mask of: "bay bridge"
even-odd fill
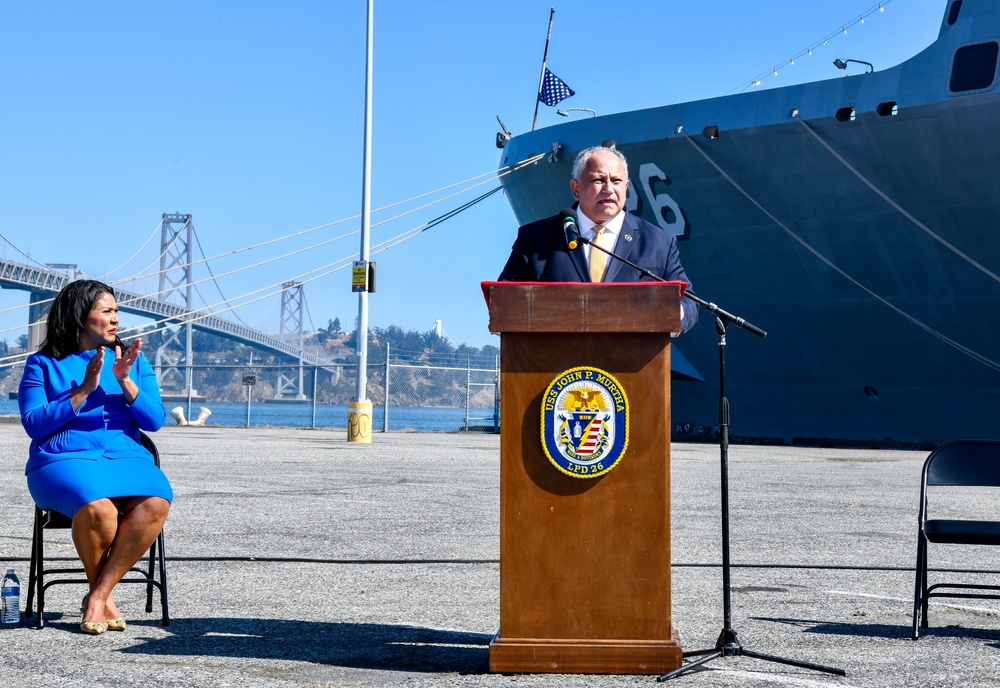
[[[161,335],[151,357],[162,392],[171,395],[191,393],[191,368],[193,364],[192,331],[199,330],[279,355],[289,361],[289,366],[279,370],[275,388],[277,397],[304,399],[302,367],[306,364],[326,368],[336,375],[342,365],[313,353],[306,355],[304,348],[304,286],[299,282],[285,282],[281,292],[280,334],[276,337],[245,325],[196,308],[193,303],[193,227],[191,214],[164,213],[160,225],[159,291],[151,297],[115,288],[119,310],[152,319]],[[36,351],[44,337],[45,318],[53,298],[66,284],[84,277],[76,265],[64,264],[33,266],[0,258],[0,288],[29,291],[28,351]]]
[[[358,255],[354,253],[317,268],[310,268],[288,281],[271,284],[238,297],[241,307],[272,295],[246,300],[280,285],[281,311],[277,336],[221,316],[210,306],[197,306],[193,298],[199,282],[193,275],[195,245],[200,249],[190,214],[164,213],[154,235],[159,234],[159,255],[148,267],[159,261],[156,273],[136,274],[117,281],[101,278],[114,288],[119,310],[153,320],[153,328],[141,328],[146,356],[152,363],[164,397],[196,396],[191,377],[195,364],[191,338],[194,330],[219,336],[278,356],[277,375],[274,387],[274,400],[305,400],[304,368],[324,369],[337,383],[343,370],[354,365],[341,358],[330,360],[319,347],[305,348],[306,305],[303,285],[351,266]],[[44,339],[45,320],[53,297],[68,283],[86,276],[75,264],[30,264],[0,258],[0,288],[29,292],[27,352],[37,350]],[[545,154],[537,154],[509,165],[376,210],[386,210],[419,201],[423,204],[376,224],[387,224],[494,181],[543,159]],[[397,246],[454,217],[502,190],[501,184],[456,207],[372,246],[373,255]],[[357,215],[268,240],[197,261],[203,263],[274,244],[357,219]],[[268,256],[265,260],[233,270],[227,275],[268,264],[338,241],[358,231],[353,231],[278,255]],[[139,294],[122,286],[155,276],[159,279],[158,287],[142,286]],[[26,353],[0,358],[1,366],[15,365]],[[34,260],[0,232],[0,238],[30,262]],[[230,312],[237,307],[224,296],[215,306]],[[209,267],[210,281],[219,284]],[[434,201],[427,198],[447,193]]]

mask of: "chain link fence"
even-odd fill
[[[175,419],[183,418],[185,423],[202,418],[209,424],[241,426],[264,425],[306,427],[340,427],[346,424],[348,403],[357,397],[357,364],[352,361],[330,365],[198,365],[158,371],[164,403]],[[405,354],[370,360],[367,365],[366,397],[373,405],[373,429],[377,431],[426,431],[499,432],[499,358],[467,356],[464,366],[452,362],[440,364]]]

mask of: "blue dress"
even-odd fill
[[[73,408],[69,394],[83,382],[87,365],[97,350],[74,353],[60,360],[38,351],[27,358],[19,388],[18,401],[22,424],[32,441],[25,470],[29,491],[36,504],[43,509],[53,509],[72,518],[78,508],[91,501],[108,497],[157,496],[172,502],[173,491],[166,477],[155,464],[151,455],[140,443],[140,431],[153,432],[162,427],[165,416],[154,372],[142,353],[133,364],[130,376],[140,390],[133,404],[127,404],[119,384],[113,375],[114,351],[107,347],[99,387],[89,395],[79,410]]]

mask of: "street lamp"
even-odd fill
[[[583,111],[590,112],[594,118],[596,115],[596,111],[592,109],[586,108],[569,108],[567,109],[563,109],[557,110],[557,114],[562,115],[560,116],[568,117],[570,111]]]
[[[866,73],[871,73],[875,70],[871,63],[865,61],[852,59],[842,60],[838,58],[833,61],[833,64],[839,69],[846,70],[847,66],[847,63],[853,62],[866,65],[867,67]]]

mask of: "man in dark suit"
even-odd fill
[[[691,286],[680,260],[676,237],[624,210],[629,179],[625,157],[615,148],[593,147],[580,152],[575,161],[570,186],[578,205],[578,228],[582,236],[663,279],[683,281]],[[582,242],[573,250],[568,248],[561,214],[520,227],[510,256],[498,279],[502,281],[593,282],[635,282],[643,277],[638,270]],[[687,332],[698,320],[698,307],[686,297],[682,302],[682,329]]]

